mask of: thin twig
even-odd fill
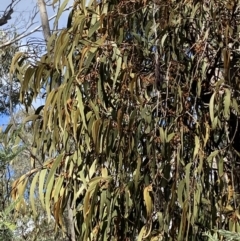
[[[158,48],[156,47],[155,55],[155,91],[157,91],[157,103],[156,116],[157,119],[158,115],[158,109],[160,94],[157,88],[157,85],[159,80],[157,79],[159,76],[159,69],[156,69],[157,68],[159,68],[159,59]],[[153,20],[155,43],[155,47],[156,45],[157,46],[159,40],[158,38],[157,31],[157,27],[155,17],[156,12],[157,14],[158,8],[154,0],[153,7]],[[155,132],[156,134],[157,126],[158,122],[156,122],[155,128]]]

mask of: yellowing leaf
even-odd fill
[[[55,203],[59,200],[60,192],[61,189],[63,185],[62,185],[64,180],[64,176],[62,175],[61,174],[55,182],[54,188],[52,194],[52,196],[50,196],[54,199],[54,203]]]
[[[36,173],[31,183],[30,194],[30,196],[29,197],[32,208],[34,218],[36,218],[37,212],[36,212],[34,196],[35,197],[34,191],[35,191],[36,184],[38,180],[39,176],[39,172],[37,173]]]
[[[45,206],[48,217],[48,221],[50,222],[51,216],[51,210],[50,212],[51,206],[51,197],[52,189],[54,181],[54,176],[53,174],[49,180],[48,185],[46,187],[45,202]]]
[[[95,121],[92,126],[92,135],[95,146],[97,146],[97,142],[99,142],[99,128],[102,123],[101,123],[102,121],[103,120],[99,119]]]
[[[152,190],[152,186],[150,185],[144,188],[144,193],[143,193],[145,205],[146,207],[147,215],[148,219],[150,217],[152,213],[153,205],[152,199],[150,193]]]
[[[204,145],[203,146],[205,147],[209,139],[210,133],[210,127],[208,123],[205,123],[205,130]]]
[[[14,56],[12,60],[11,66],[9,71],[11,75],[13,73],[14,73],[15,70],[17,66],[16,65],[20,58],[26,55],[24,54],[26,53],[21,52],[17,52]]]
[[[168,143],[172,140],[175,135],[175,133],[172,133],[167,136],[167,141],[166,142]]]
[[[108,171],[106,167],[102,168],[101,173],[102,171],[102,177],[108,177]]]
[[[39,178],[39,197],[43,207],[45,207],[44,194],[44,193],[46,189],[44,188],[44,184],[46,179],[47,169],[44,169],[40,171]]]
[[[91,166],[89,170],[89,174],[88,175],[90,180],[94,174],[96,170],[97,159],[95,159]]]
[[[197,155],[199,151],[200,147],[200,141],[198,136],[196,134],[195,139],[195,146],[193,156],[193,158],[194,160]]]

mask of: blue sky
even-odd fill
[[[29,22],[30,21],[28,21],[31,16],[33,12],[34,7],[36,7],[36,4],[37,0],[21,0],[14,8],[14,13],[12,14],[12,18],[8,23],[8,24],[2,26],[2,29],[16,29],[18,33],[19,33],[23,32]],[[68,14],[69,16],[69,11],[65,11],[60,18],[58,26],[60,28],[65,28],[67,24]],[[49,2],[49,6],[47,6],[48,17],[50,18],[56,14],[57,12],[57,5],[55,5],[55,10],[54,10],[52,5],[51,7],[52,0],[51,1],[47,1],[45,2]],[[29,36],[24,39],[20,40],[23,45],[27,40],[30,37],[34,37],[43,39],[42,31],[38,31]],[[10,117],[2,115],[0,117],[0,127],[5,128],[8,123]],[[27,30],[30,31],[35,28],[41,24],[41,22],[39,14],[38,13],[34,19],[34,24]],[[7,0],[3,1],[4,0],[1,1],[0,10],[0,14],[2,13],[11,2],[11,0]],[[69,0],[68,6],[71,6],[73,4],[73,0]],[[53,25],[53,21],[50,22],[51,29]],[[40,106],[43,103],[39,103]]]

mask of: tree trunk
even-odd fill
[[[46,5],[44,0],[38,0],[38,6],[40,14],[42,26],[44,38],[45,38],[45,41],[49,41],[48,40],[51,34],[50,32],[50,28],[49,23],[48,16],[46,8]]]
[[[67,225],[68,226],[67,228],[68,238],[69,236],[71,241],[76,241],[75,235],[75,231],[73,217],[73,211],[71,203],[71,195],[69,195],[69,197],[67,205],[68,220]]]

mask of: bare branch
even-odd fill
[[[7,24],[8,20],[12,19],[11,18],[12,13],[14,12],[13,9],[13,7],[21,0],[12,0],[12,2],[8,5],[0,19],[0,26],[2,26],[6,24]]]
[[[39,30],[42,26],[43,25],[40,25],[30,31],[22,33],[23,34],[18,35],[11,39],[0,45],[0,48],[2,48],[10,45],[30,35]],[[49,21],[55,18],[57,14],[54,15],[47,20]],[[72,6],[69,7],[63,10],[66,11],[72,8]]]
[[[41,25],[38,26],[30,31],[29,32],[25,32],[10,40],[0,45],[0,48],[8,46],[14,43],[15,42],[16,42],[32,34],[38,30],[43,26]],[[49,17],[49,21],[56,17],[56,14],[54,15],[50,18]]]
[[[11,17],[11,16],[13,12],[13,11],[12,7],[10,10],[4,13],[4,14],[0,19],[0,26],[1,26],[7,23],[9,19],[10,21]]]

